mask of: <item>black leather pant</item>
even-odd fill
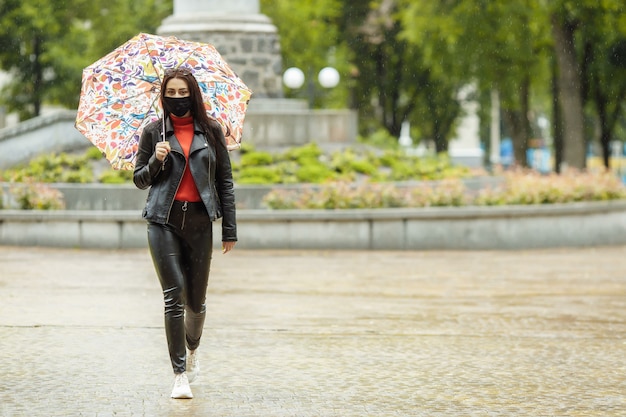
[[[165,328],[170,358],[175,373],[183,373],[186,369],[186,346],[192,351],[198,347],[202,334],[206,313],[206,296],[212,253],[212,225],[203,206],[188,204],[194,208],[181,213],[181,204],[175,201],[170,218],[170,223],[164,224],[148,223],[148,241],[153,262],[163,291],[165,308]]]

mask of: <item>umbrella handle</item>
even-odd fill
[[[163,115],[162,122],[162,141],[165,142],[165,115]],[[162,162],[161,171],[164,171],[165,167],[165,157]]]

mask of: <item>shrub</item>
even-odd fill
[[[248,167],[244,167],[237,173],[235,173],[235,180],[242,184],[259,184],[276,183],[280,182],[280,172],[276,167],[266,166],[252,166]]]
[[[122,184],[127,183],[132,181],[133,175],[133,171],[129,170],[106,170],[101,174],[99,178],[99,182],[107,184]]]
[[[11,192],[20,209],[29,210],[43,210],[64,209],[65,205],[62,193],[58,190],[41,183],[30,180],[23,182],[25,183],[13,185]]]
[[[97,160],[104,159],[104,155],[99,149],[94,146],[90,146],[86,151],[85,154],[85,158],[88,160]]]
[[[422,157],[407,155],[405,151],[400,149],[387,150],[381,153],[377,153],[371,150],[363,149],[347,148],[336,152],[327,157],[321,156],[316,159],[326,165],[335,172],[335,176],[329,176],[327,180],[337,179],[344,180],[352,180],[363,178],[375,182],[426,180],[439,180],[447,178],[464,178],[478,174],[466,167],[453,165],[447,155],[442,155]],[[312,161],[300,158],[300,163],[312,163]]]
[[[293,161],[279,161],[275,166],[279,173],[280,177],[280,182],[284,184],[295,184],[300,182],[297,176],[298,171],[300,166],[297,162]]]
[[[434,184],[424,184],[413,187],[409,189],[407,197],[405,199],[405,206],[412,207],[445,206],[462,206],[469,202],[466,187],[460,179],[447,179]]]
[[[370,175],[375,175],[378,169],[375,165],[370,162],[371,161],[360,159],[362,160],[355,160],[351,162],[350,168],[354,171],[359,174]]]
[[[398,148],[399,144],[397,138],[390,134],[388,130],[382,128],[377,130],[373,133],[367,137],[359,137],[358,140],[359,142],[378,147],[379,148]]]
[[[270,208],[279,209],[341,209],[371,207],[399,207],[399,200],[394,188],[381,184],[357,184],[350,182],[335,182],[320,186],[319,188],[307,187],[299,191],[276,190],[269,193],[264,200],[264,204]]]
[[[543,175],[532,171],[515,171],[503,174],[505,180],[504,184],[498,187],[481,190],[475,198],[474,203],[478,205],[542,204],[622,199],[626,197],[626,190],[619,178],[609,172],[597,173],[583,173],[572,171],[562,175],[554,174]]]
[[[312,208],[337,209],[359,208],[360,206],[361,196],[362,192],[354,185],[347,183],[336,183],[322,187],[319,193],[315,193],[307,197],[307,205]]]
[[[350,181],[366,179],[375,182],[418,180],[428,179],[433,180],[454,177],[465,177],[473,174],[466,168],[453,166],[447,157],[441,156],[422,158],[408,155],[401,149],[388,150],[384,151],[350,147],[326,155],[315,142],[300,147],[290,148],[281,153],[257,152],[252,145],[246,143],[232,158],[232,167],[235,180],[242,184],[269,184],[320,183],[331,180]],[[20,182],[25,178],[32,178],[41,182],[60,182],[87,183],[97,181],[104,183],[130,183],[133,176],[125,171],[115,171],[110,168],[97,148],[90,146],[83,155],[55,154],[41,156],[32,160],[28,165],[6,171],[4,175],[8,181]],[[100,172],[99,165],[107,166],[106,172],[95,177],[94,172]]]
[[[299,182],[306,183],[320,183],[328,180],[334,178],[334,173],[326,166],[321,163],[315,161],[311,161],[308,163],[300,166],[297,170],[295,174]]]
[[[361,194],[361,206],[366,207],[394,208],[403,207],[405,204],[406,194],[399,191],[393,185],[387,184],[381,184],[379,183],[372,187],[362,184],[360,189],[356,190]]]
[[[304,164],[308,163],[312,161],[317,161],[320,156],[322,155],[322,151],[315,142],[299,147],[291,148],[284,152],[282,158],[287,160],[291,160],[299,162],[300,164]]]
[[[334,182],[322,185],[317,188],[308,187],[298,191],[273,190],[264,197],[263,204],[273,209],[335,209],[401,207],[406,206],[405,195],[391,184],[372,183]]]
[[[378,159],[380,173],[380,167],[387,167],[388,169],[384,176],[378,176],[378,180],[387,181],[431,180],[439,180],[449,178],[464,178],[474,175],[468,167],[453,165],[449,157],[444,154],[433,156],[426,156],[420,157],[408,155],[402,150],[397,149],[395,150],[386,150]]]
[[[322,208],[327,209],[409,207],[483,205],[518,205],[559,203],[621,199],[626,198],[626,189],[619,179],[610,173],[595,174],[591,173],[584,174],[580,173],[561,175],[552,174],[547,176],[527,171],[518,171],[505,174],[505,183],[499,187],[484,189],[475,194],[469,191],[460,179],[448,179],[427,184],[419,184],[411,187],[399,188],[393,185],[366,182],[359,185],[340,182],[325,184],[316,189],[308,188],[303,191],[272,191],[264,198],[264,204],[271,209],[292,208]]]
[[[63,170],[59,173],[58,177],[50,182],[73,183],[89,183],[93,182],[93,171],[87,166],[81,166],[71,170]]]
[[[265,152],[251,151],[252,152],[247,152],[242,155],[240,162],[242,166],[250,166],[269,165],[273,163],[273,156],[269,152]]]
[[[62,182],[85,183],[93,182],[93,174],[89,164],[89,158],[84,155],[78,156],[62,153],[58,154],[43,155],[33,159],[28,165],[6,171],[5,175],[10,181],[17,182],[23,182],[29,180],[33,180],[46,183],[57,182]]]
[[[298,193],[292,192],[285,190],[281,190],[277,189],[273,190],[265,196],[263,200],[263,204],[270,208],[275,209],[292,209],[299,208],[298,205],[299,205],[298,200],[300,197]]]

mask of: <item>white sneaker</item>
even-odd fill
[[[199,359],[197,353],[197,349],[192,351],[188,350],[187,353],[186,367],[188,378],[190,383],[194,381],[199,375],[200,369]]]
[[[177,399],[189,399],[193,398],[193,394],[192,394],[187,375],[185,372],[179,374],[175,374],[174,386],[170,397]]]

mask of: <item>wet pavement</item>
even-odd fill
[[[531,251],[395,252],[327,251],[235,251],[227,255],[215,254],[208,298],[208,316],[200,352],[202,375],[193,386],[194,400],[169,399],[172,379],[162,323],[162,298],[147,250],[109,251],[0,247],[0,416],[316,416],[448,416],[626,416],[626,247]]]

